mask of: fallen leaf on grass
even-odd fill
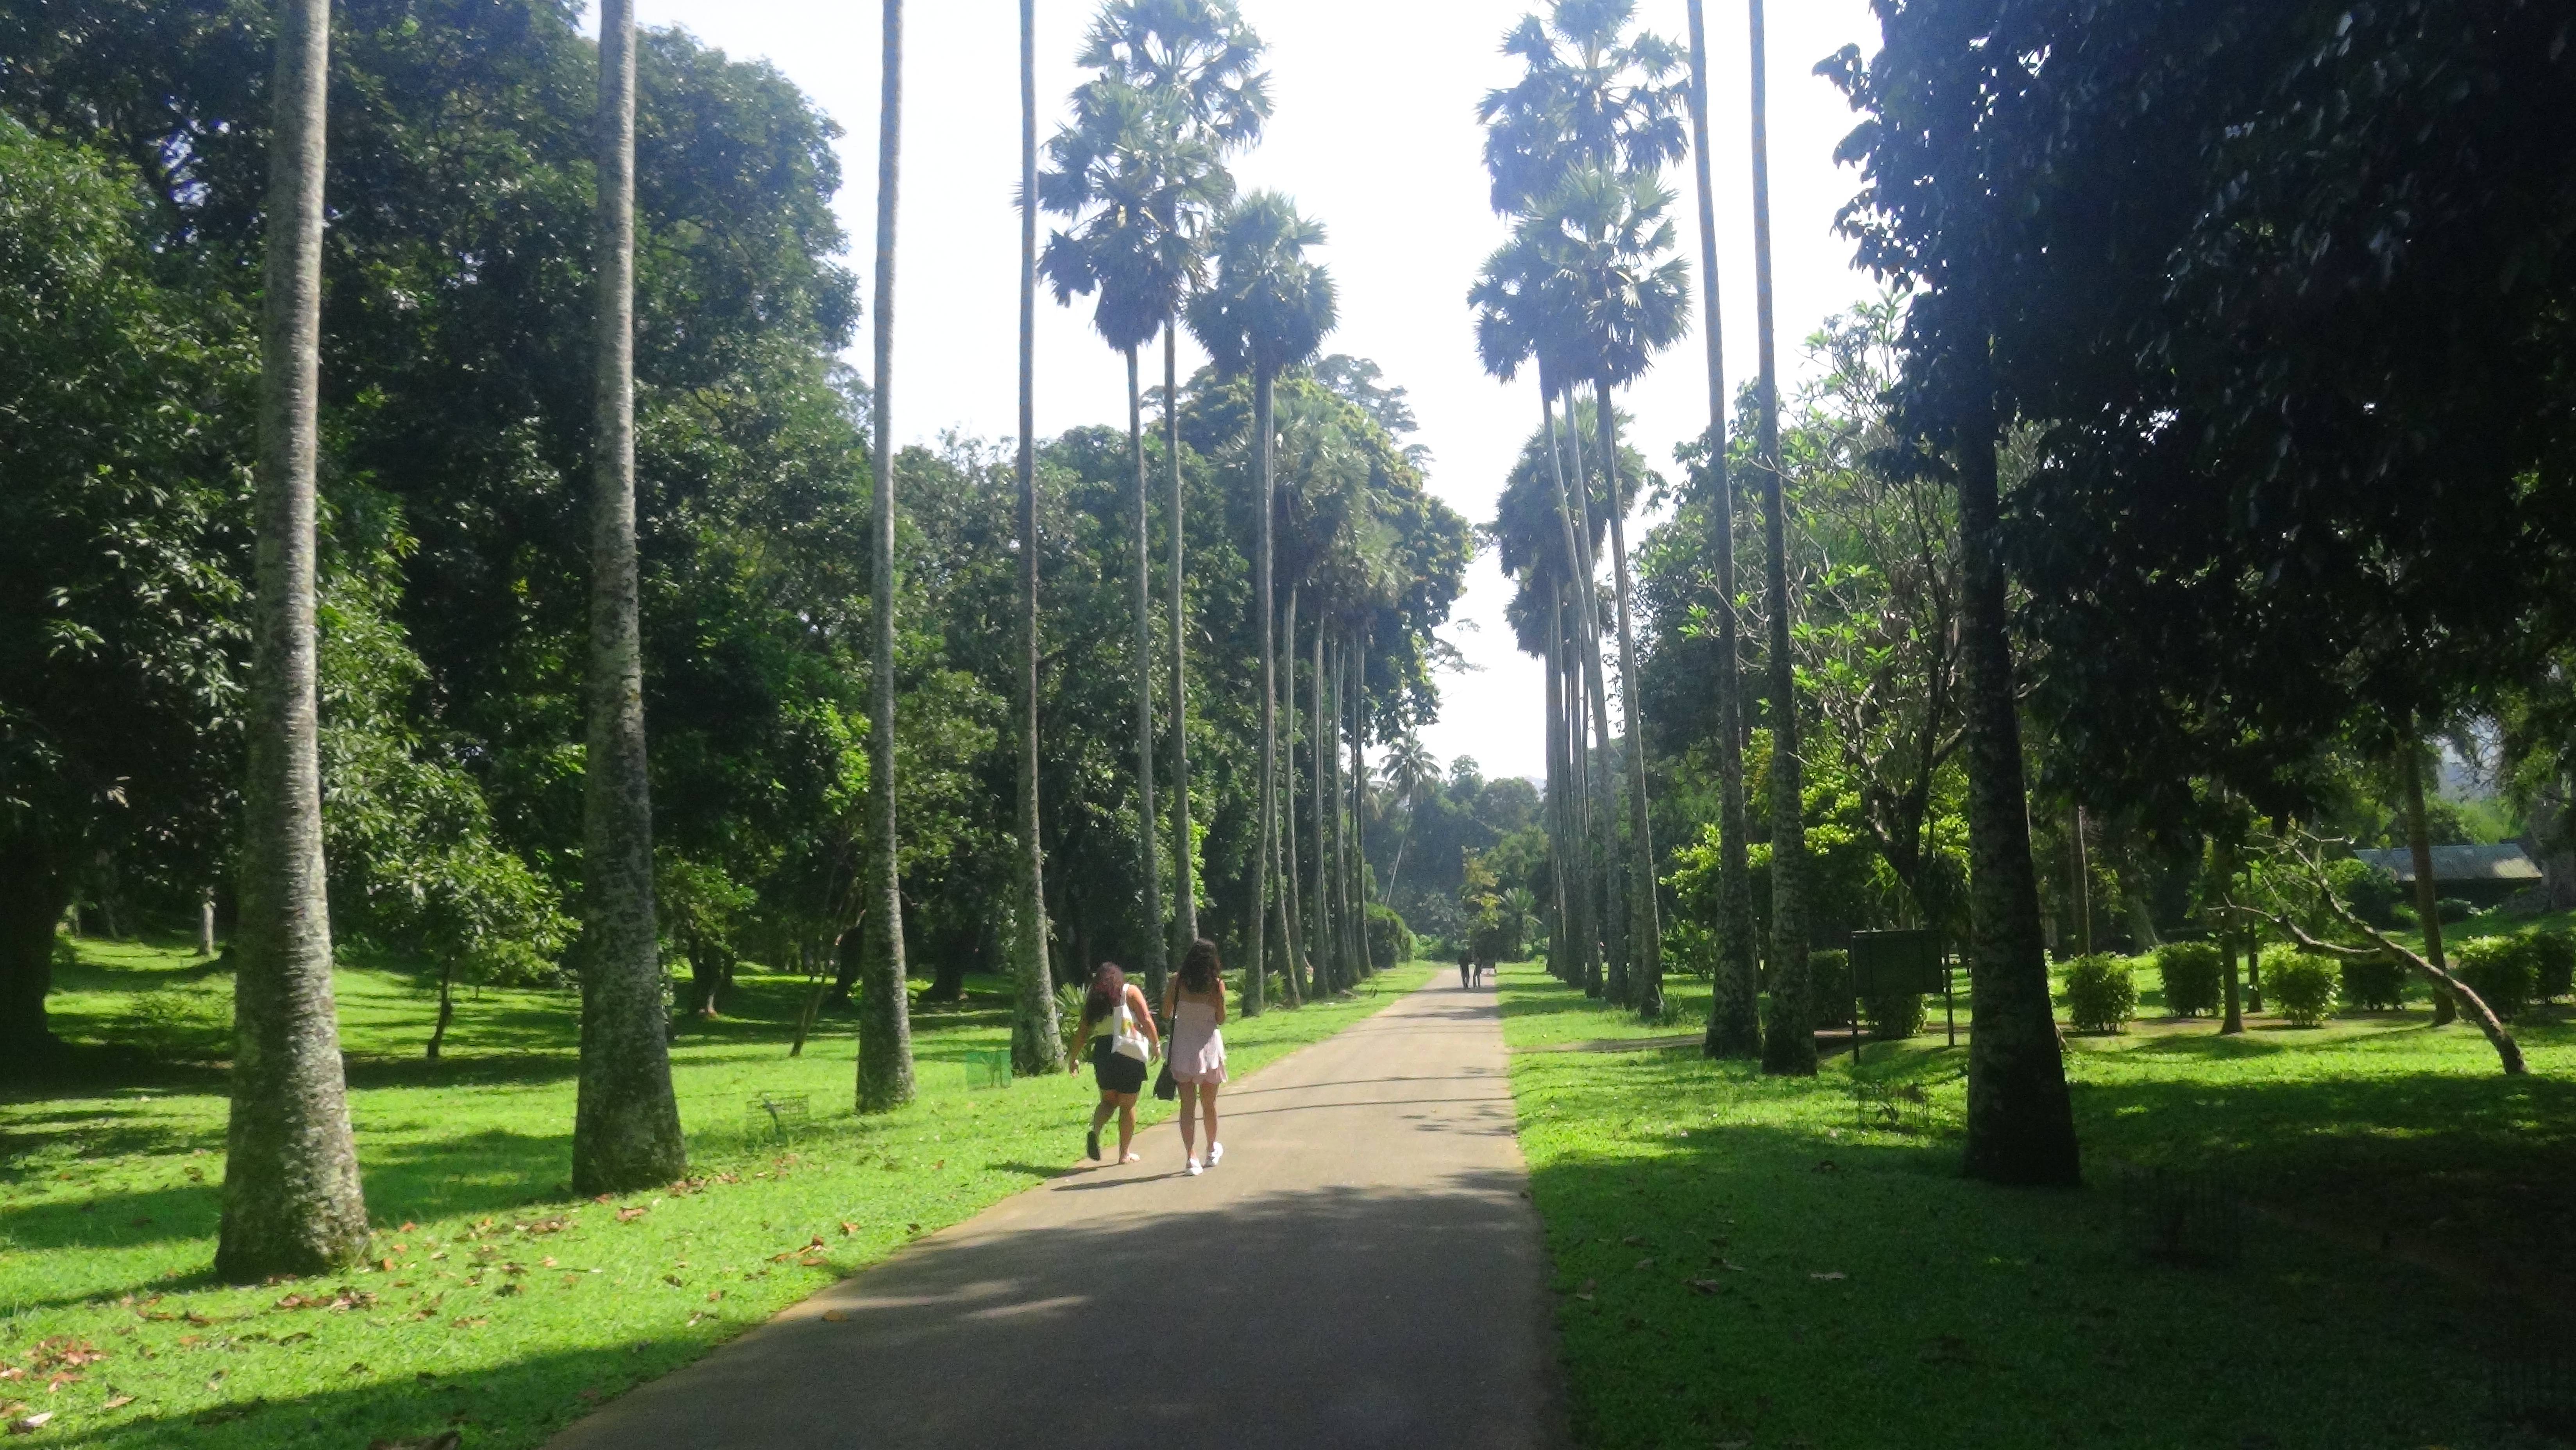
[[[461,1329],[466,1329],[483,1327],[489,1323],[488,1317],[478,1316],[456,1318],[452,1322],[452,1326]]]
[[[121,1408],[136,1401],[137,1396],[130,1394],[116,1394],[104,1402],[103,1409],[110,1410]]]
[[[370,1368],[362,1362],[353,1362],[343,1373],[353,1375],[371,1373]]]
[[[1639,1259],[1635,1265],[1635,1269],[1641,1271],[1651,1268],[1656,1262],[1652,1257]]]
[[[1597,1286],[1597,1279],[1587,1278],[1575,1292],[1575,1297],[1582,1300],[1591,1301],[1594,1297],[1594,1291]]]
[[[8,1426],[9,1434],[30,1434],[40,1429],[53,1418],[55,1412],[46,1411],[29,1415],[10,1422]]]
[[[1623,1245],[1632,1247],[1644,1245],[1645,1241],[1643,1235],[1631,1234],[1623,1237],[1621,1241]]]
[[[1848,1276],[1842,1271],[1822,1271],[1820,1272],[1810,1272],[1809,1279],[1816,1281],[1844,1281]]]
[[[650,1210],[648,1206],[636,1206],[628,1208],[619,1209],[616,1214],[617,1220],[622,1223],[631,1222],[647,1214]]]
[[[858,1231],[859,1225],[853,1222],[844,1221],[839,1224],[841,1236],[854,1236]]]
[[[837,1309],[831,1309],[824,1312],[820,1317],[827,1322],[848,1322],[851,1318],[850,1314],[845,1311]]]
[[[1699,1293],[1713,1295],[1721,1291],[1724,1287],[1721,1281],[1710,1279],[1693,1279],[1688,1281],[1689,1286]]]

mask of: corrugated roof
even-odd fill
[[[2539,882],[2544,874],[2519,845],[2508,843],[2495,845],[2437,845],[2430,848],[2434,882]],[[2390,870],[2402,883],[2414,881],[2412,851],[2400,848],[2384,850],[2364,850],[2354,853],[2360,860]]]

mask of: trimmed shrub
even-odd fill
[[[1816,1025],[1848,1024],[1852,1019],[1851,981],[1847,951],[1840,949],[1812,950],[1809,955],[1809,981],[1811,1016]]]
[[[1927,1016],[1927,999],[1921,994],[1901,993],[1868,998],[1863,1005],[1872,1038],[1887,1040],[1910,1038],[1921,1031]]]
[[[2335,1004],[2339,975],[2336,963],[2326,957],[2291,947],[2277,946],[2263,954],[2263,963],[2267,986],[2280,1015],[2298,1027],[2317,1027],[2329,1016]]]
[[[2538,1000],[2546,1001],[2565,996],[2576,989],[2576,934],[2564,929],[2554,929],[2534,933],[2528,937],[2535,973],[2535,993]]]
[[[1416,939],[1401,915],[1384,903],[1371,903],[1367,910],[1367,934],[1369,951],[1376,966],[1382,969],[1413,960],[1416,947]]]
[[[2081,1032],[2120,1032],[2135,1015],[2138,995],[2130,960],[2106,954],[2077,957],[2065,967],[2065,1000],[2070,1019]]]
[[[2537,987],[2536,955],[2527,936],[2491,936],[2463,940],[2451,954],[2453,972],[2481,998],[2500,1021],[2511,1021],[2531,1006]]]
[[[2474,914],[2475,909],[2471,902],[2456,898],[2438,898],[2436,904],[2439,920],[2446,924],[2464,921]]]
[[[2217,945],[2207,942],[2174,942],[2159,948],[2155,955],[2166,1008],[2171,1014],[2186,1017],[2216,1012],[2223,1001],[2223,976],[2227,958]]]
[[[2341,1003],[2349,1010],[2393,1010],[2402,1006],[2406,981],[2406,968],[2394,958],[2383,956],[2364,960],[2343,960],[2339,966]]]

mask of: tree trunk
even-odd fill
[[[1767,78],[1763,0],[1748,0],[1754,241],[1757,291],[1758,447],[1765,541],[1772,810],[1770,1019],[1764,1033],[1763,1063],[1766,1074],[1811,1075],[1816,1071],[1805,902],[1807,869],[1802,810],[1803,778],[1793,660],[1784,494],[1778,443],[1778,410],[1767,161]]]
[[[1595,803],[1592,781],[1597,762],[1586,743],[1586,718],[1582,674],[1584,666],[1581,644],[1569,635],[1569,659],[1566,683],[1569,796],[1578,862],[1578,939],[1573,983],[1590,996],[1600,995],[1604,975],[1600,896],[1593,852]],[[1558,604],[1560,616],[1571,614],[1572,634],[1579,634],[1584,612],[1574,598],[1579,586],[1569,580],[1562,588]]]
[[[1649,1022],[1662,1016],[1659,898],[1650,828],[1646,746],[1636,695],[1637,658],[1630,615],[1631,580],[1624,538],[1624,507],[1616,458],[1615,418],[1607,374],[1595,377],[1596,420],[1611,498],[1609,524],[1613,553],[1616,618],[1622,664],[1621,695],[1625,732],[1630,826],[1628,911],[1631,962],[1626,1000]]]
[[[2090,894],[2089,860],[2086,838],[2086,814],[2080,804],[2072,811],[2072,864],[2077,941],[2080,955],[2089,956],[2095,952]]]
[[[1340,652],[1325,640],[1326,629],[1319,617],[1316,662],[1319,749],[1317,755],[1317,806],[1326,841],[1317,866],[1319,900],[1319,950],[1327,953],[1336,990],[1346,990],[1356,984],[1356,971],[1347,951],[1347,902],[1342,871],[1344,832],[1339,734],[1342,720],[1342,684],[1339,670]]]
[[[875,640],[870,747],[871,874],[878,934],[861,982],[855,1105],[861,1113],[889,1111],[912,1100],[915,1090],[908,1015],[907,970],[901,906],[895,736],[894,438],[891,409],[902,80],[902,0],[884,0],[874,343],[872,612]]]
[[[437,1013],[432,1034],[425,1047],[426,1060],[435,1061],[440,1058],[446,1033],[452,1021],[454,1007],[452,991],[455,973],[455,958],[451,953],[442,962]]]
[[[1274,560],[1273,379],[1267,368],[1256,371],[1254,428],[1257,435],[1258,488],[1255,592],[1260,646],[1260,679],[1261,753],[1259,763],[1259,818],[1256,843],[1274,840],[1276,800],[1269,786],[1275,775],[1278,750],[1275,679]],[[1266,983],[1261,945],[1267,916],[1270,866],[1266,843],[1255,848],[1254,891],[1247,936],[1250,947],[1242,1008],[1246,1017],[1260,1014],[1265,1005]]]
[[[1981,351],[1963,360],[1974,406],[1959,435],[1959,471],[1965,743],[1971,859],[1970,909],[1972,1021],[1965,1171],[1969,1176],[1999,1183],[2071,1186],[2080,1180],[2078,1149],[2051,998],[2028,830],[2027,800],[2006,614],[2006,581],[2001,557],[1992,384],[1988,361]]]
[[[358,1256],[369,1230],[347,1109],[334,1003],[318,759],[314,609],[318,359],[329,17],[327,0],[289,0],[279,7],[272,97],[256,508],[254,635],[246,734],[233,1082],[216,1272],[230,1282],[325,1271]],[[22,964],[14,988],[36,987],[35,1028],[42,1030],[41,976],[30,981]],[[50,955],[51,917],[40,946]]]
[[[1567,826],[1567,771],[1564,759],[1566,733],[1561,610],[1554,596],[1548,602],[1545,666],[1546,733],[1545,811],[1550,842],[1550,880],[1553,910],[1548,959],[1548,972],[1559,980],[1572,980],[1567,951],[1574,938],[1567,880],[1569,837]]]
[[[29,833],[0,838],[0,1057],[11,1071],[22,1071],[52,1055],[60,1046],[48,1027],[46,1000],[51,987],[56,934],[69,900],[68,882],[41,840]]]
[[[1586,623],[1584,644],[1592,737],[1588,747],[1595,760],[1588,774],[1597,795],[1593,811],[1593,877],[1606,971],[1591,987],[1591,994],[1624,1003],[1630,956],[1624,894],[1619,887],[1615,766],[1616,755],[1606,700],[1606,665],[1602,640],[1607,631],[1599,613],[1597,558],[1593,552],[1588,470],[1584,466],[1576,391],[1570,381],[1566,388],[1566,444],[1572,462],[1574,519],[1582,584],[1580,594]]]
[[[1175,914],[1180,955],[1198,938],[1195,890],[1186,718],[1186,634],[1184,552],[1184,513],[1177,414],[1176,315],[1166,313],[1164,334],[1166,470],[1169,490],[1171,683],[1171,746],[1174,798]]]
[[[1303,865],[1298,847],[1296,743],[1300,732],[1295,690],[1297,621],[1300,590],[1293,583],[1288,592],[1286,617],[1281,632],[1281,690],[1284,704],[1282,778],[1280,782],[1284,932],[1291,965],[1289,974],[1292,1000],[1323,992],[1322,982],[1313,980],[1313,965],[1302,929],[1303,897]],[[1308,753],[1311,761],[1314,749],[1310,740]]]
[[[1017,474],[1022,655],[1019,662],[1020,706],[1018,888],[1012,943],[1014,995],[1012,1059],[1015,1074],[1049,1077],[1062,1069],[1064,1047],[1051,980],[1041,811],[1039,705],[1040,619],[1038,603],[1039,563],[1034,428],[1034,364],[1037,234],[1037,122],[1034,0],[1019,0],[1021,135],[1021,248],[1017,281],[1019,313]]]
[[[2425,957],[2436,968],[2447,969],[2438,903],[2438,884],[2434,876],[2425,812],[2420,743],[2412,738],[2405,741],[2403,767],[2408,844],[2415,882],[2415,904],[2426,948]],[[2437,984],[2433,988],[2433,1025],[2440,1026],[2454,1021],[2458,1011],[2452,997]]]
[[[1548,452],[1575,624],[1575,644],[1596,723],[1606,715],[1606,694],[1601,677],[1598,626],[1594,619],[1587,522],[1574,501],[1584,491],[1576,415],[1570,390],[1567,394],[1567,446],[1574,451],[1574,489],[1572,498],[1559,453],[1551,399],[1543,393],[1543,419],[1548,435]],[[1582,792],[1583,864],[1587,938],[1583,945],[1584,987],[1588,997],[1602,994],[1601,923],[1595,916],[1604,895],[1600,890],[1604,860],[1594,833],[1607,809],[1607,792],[1597,792],[1591,749],[1578,722],[1570,738],[1571,755],[1578,759],[1577,788]],[[1573,712],[1579,723],[1584,711],[1578,700]]]
[[[585,802],[586,949],[582,977],[583,1013],[571,1184],[579,1195],[617,1192],[670,1181],[685,1174],[685,1146],[668,1068],[668,1031],[653,886],[652,825],[643,697],[635,517],[633,375],[634,19],[628,0],[603,5],[599,137],[597,356],[588,745]]]
[[[1710,411],[1711,549],[1716,561],[1721,665],[1717,679],[1720,875],[1717,946],[1710,1019],[1702,1048],[1711,1058],[1750,1058],[1760,1055],[1758,998],[1748,860],[1742,755],[1741,654],[1736,613],[1733,526],[1734,502],[1727,455],[1727,398],[1724,377],[1708,117],[1709,73],[1701,0],[1688,0],[1692,78],[1690,93],[1701,242],[1704,325]]]
[[[1365,759],[1366,715],[1366,642],[1364,636],[1350,652],[1352,709],[1351,754],[1352,825],[1350,867],[1353,896],[1352,924],[1353,950],[1363,978],[1372,976],[1379,970],[1368,937],[1370,896],[1366,850],[1366,831],[1369,814],[1369,777]]]
[[[212,958],[217,954],[216,903],[214,887],[208,886],[201,891],[199,906],[199,935],[196,955],[201,958]]]
[[[1166,968],[1160,865],[1159,816],[1155,799],[1156,776],[1154,758],[1152,680],[1154,664],[1150,578],[1149,487],[1143,443],[1138,350],[1132,346],[1126,350],[1129,403],[1129,439],[1134,475],[1134,578],[1131,596],[1134,631],[1134,668],[1136,699],[1136,746],[1138,765],[1138,853],[1142,882],[1145,925],[1137,937],[1151,1002],[1160,1002]]]
[[[1333,754],[1331,743],[1334,717],[1326,712],[1324,631],[1320,617],[1315,632],[1310,679],[1310,730],[1316,743],[1310,750],[1310,782],[1309,799],[1316,880],[1310,939],[1314,946],[1318,996],[1327,996],[1348,984],[1340,980],[1326,929],[1329,906],[1327,839],[1328,825],[1326,784]]]

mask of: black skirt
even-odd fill
[[[1113,1039],[1103,1037],[1094,1039],[1091,1053],[1098,1089],[1105,1093],[1134,1094],[1140,1091],[1146,1079],[1146,1062],[1115,1052]]]

